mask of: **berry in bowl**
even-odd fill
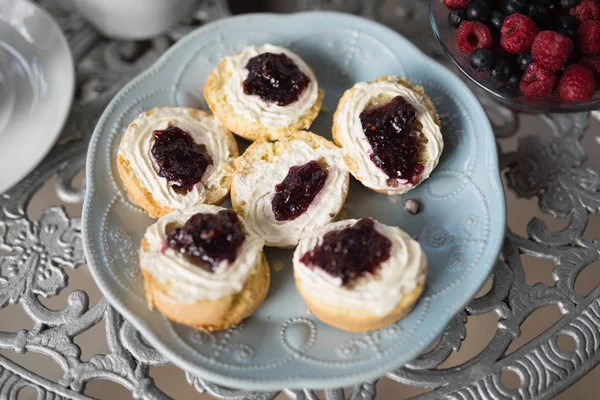
[[[507,106],[525,111],[554,112],[586,111],[600,108],[600,0],[430,0],[431,21],[434,32],[444,51],[463,74]]]

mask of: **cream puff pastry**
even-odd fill
[[[120,143],[117,162],[119,174],[130,197],[138,205],[147,211],[150,216],[158,218],[173,210],[190,208],[202,203],[211,204],[219,204],[227,196],[230,186],[234,160],[238,155],[238,148],[233,135],[212,116],[202,111],[189,108],[175,107],[153,108],[141,114],[129,124]]]
[[[140,254],[140,265],[145,281],[146,294],[149,305],[155,307],[169,319],[182,324],[209,331],[223,329],[238,323],[258,309],[267,295],[270,279],[269,266],[262,251],[264,241],[260,237],[248,234],[243,223],[233,210],[211,205],[200,205],[187,210],[176,210],[162,217],[147,229],[143,239]]]
[[[234,210],[244,218],[248,231],[265,239],[266,246],[281,247],[295,246],[302,235],[324,226],[335,218],[344,203],[348,191],[349,174],[343,160],[342,150],[324,138],[309,132],[298,131],[274,141],[268,141],[263,138],[253,143],[235,163],[236,167],[232,183],[231,199]]]
[[[334,116],[333,135],[335,143],[344,148],[344,159],[354,177],[360,181],[368,188],[378,192],[391,195],[404,193],[410,190],[428,177],[437,165],[443,149],[443,142],[438,115],[433,104],[421,87],[414,87],[403,79],[393,76],[383,76],[375,81],[358,83],[345,92],[339,103]]]
[[[298,290],[313,314],[323,322],[340,329],[353,332],[362,332],[382,328],[395,322],[407,315],[411,311],[422,292],[424,286],[427,270],[426,258],[419,244],[399,228],[385,225],[377,221],[365,218],[358,220],[346,220],[335,222],[306,234],[300,241],[293,255],[294,274]]]
[[[323,90],[319,89],[316,77],[311,68],[296,54],[285,48],[268,44],[260,46],[250,46],[237,53],[223,58],[209,76],[204,89],[204,96],[213,113],[228,129],[249,140],[255,140],[262,136],[272,139],[280,137],[291,131],[309,128],[319,112],[324,95]]]

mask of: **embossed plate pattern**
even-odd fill
[[[311,12],[292,15],[253,14],[231,18],[202,27],[177,43],[148,70],[124,87],[105,110],[94,132],[87,158],[88,187],[83,213],[84,246],[90,269],[100,288],[113,305],[139,329],[150,343],[181,367],[201,377],[226,386],[261,390],[312,387],[338,387],[375,378],[414,358],[436,338],[451,318],[471,299],[490,273],[502,242],[505,224],[505,207],[493,135],[484,111],[474,96],[458,78],[422,53],[404,38],[379,24],[351,15],[326,12]],[[411,314],[401,322],[382,330],[363,334],[345,333],[320,323],[311,315],[295,289],[290,262],[291,251],[267,249],[268,259],[284,261],[284,269],[273,273],[269,296],[261,309],[239,327],[213,334],[198,331],[172,323],[155,311],[150,311],[144,300],[143,284],[137,261],[137,247],[144,230],[153,221],[128,199],[118,178],[115,162],[119,142],[124,128],[141,111],[155,106],[174,105],[206,108],[202,95],[204,81],[219,59],[248,45],[269,42],[291,48],[312,66],[325,92],[325,110],[310,129],[329,138],[333,111],[343,91],[358,81],[372,80],[386,74],[400,75],[424,86],[441,116],[446,146],[440,164],[429,179],[406,196],[420,201],[424,210],[415,217],[405,213],[399,200],[368,191],[353,180],[346,206],[347,217],[371,216],[391,225],[397,225],[419,238],[428,257],[429,274],[425,293]]]

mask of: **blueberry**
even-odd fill
[[[469,61],[472,68],[478,71],[487,71],[493,68],[495,64],[495,58],[493,54],[490,49],[481,48],[476,50],[469,56]]]
[[[577,30],[578,24],[578,22],[576,18],[572,16],[563,16],[559,18],[559,27],[562,28],[568,28],[572,30]]]
[[[517,72],[513,72],[510,76],[506,82],[506,86],[513,89],[519,89],[521,77],[521,74]]]
[[[554,10],[558,5],[558,0],[538,0],[538,2],[543,4],[547,6],[550,10]]]
[[[528,13],[531,19],[532,19],[538,24],[542,22],[547,18],[549,11],[548,7],[543,4],[537,2],[529,5],[529,11]]]
[[[558,30],[558,33],[570,39],[574,39],[575,37],[575,32],[573,29],[564,27]]]
[[[458,28],[462,21],[466,20],[466,10],[462,9],[455,9],[450,12],[448,16],[448,21],[451,26],[455,28]]]
[[[490,14],[491,8],[489,4],[482,2],[478,1],[474,1],[469,4],[466,12],[468,20],[474,21],[485,22],[488,18]]]
[[[559,3],[561,8],[565,9],[569,9],[576,6],[580,3],[580,0],[560,0],[560,2]]]
[[[505,10],[507,14],[520,13],[526,14],[528,10],[529,5],[527,0],[507,0],[504,5],[504,10]]]
[[[500,82],[504,82],[509,79],[512,71],[508,63],[504,60],[498,60],[495,65],[490,72],[490,78],[494,81]]]
[[[492,28],[494,28],[499,31],[501,28],[503,23],[506,16],[506,15],[503,11],[499,10],[494,10],[491,14],[489,21],[489,25],[490,24]]]
[[[517,57],[517,64],[522,71],[526,70],[529,65],[534,61],[533,56],[530,52],[526,52],[524,53],[520,53]]]

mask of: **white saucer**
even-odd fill
[[[27,175],[43,158],[49,151],[59,135],[69,112],[74,93],[75,77],[73,61],[68,44],[60,28],[48,13],[27,0],[2,0],[0,4],[0,193],[4,192]]]

